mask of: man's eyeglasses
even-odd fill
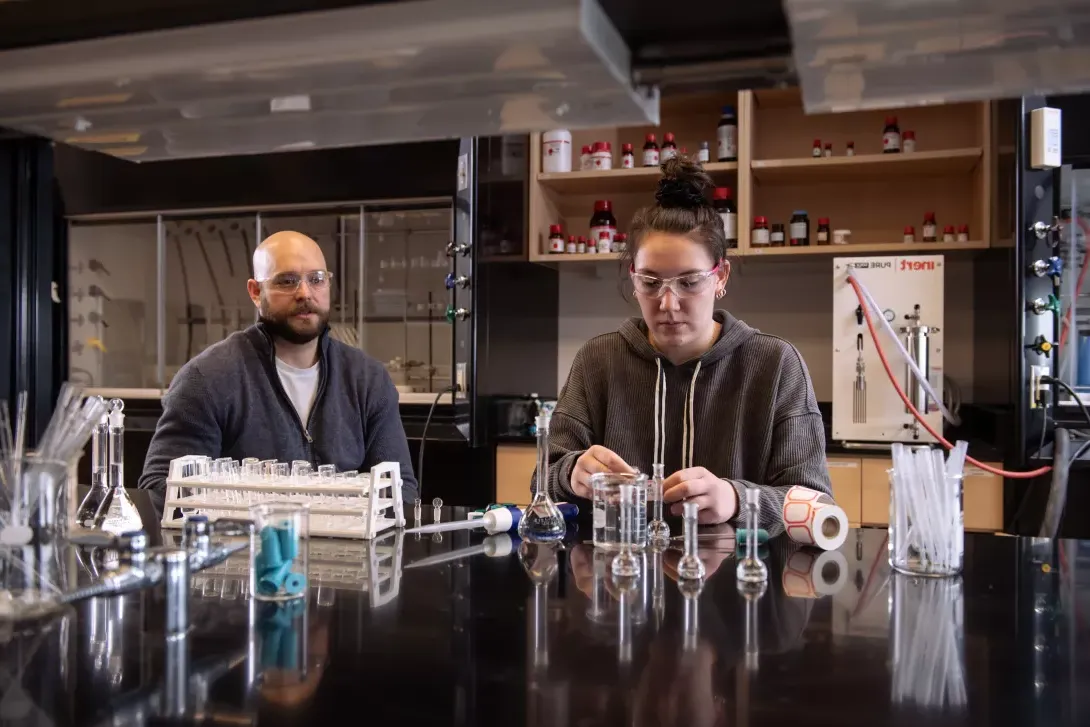
[[[323,270],[315,270],[303,273],[293,272],[282,272],[274,275],[265,281],[266,285],[274,291],[282,293],[295,293],[304,280],[310,289],[318,291],[327,289],[331,283],[333,276],[331,271]]]
[[[714,283],[714,279],[719,269],[717,264],[712,270],[665,278],[639,273],[630,267],[630,277],[633,283],[635,292],[640,295],[653,298],[660,298],[668,288],[679,298],[686,298],[698,295],[706,291]]]

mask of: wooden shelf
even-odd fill
[[[989,245],[983,241],[967,241],[969,242],[901,243],[853,243],[845,245],[830,245],[799,247],[751,248],[743,254],[747,257],[779,257],[823,255],[828,256],[845,256],[888,253],[919,254],[988,249]]]
[[[620,253],[600,253],[568,254],[551,253],[538,256],[534,261],[543,263],[556,262],[570,262],[587,263],[615,261],[619,260],[621,256]]]
[[[861,181],[869,179],[889,180],[895,175],[928,176],[966,174],[974,170],[982,160],[983,150],[979,147],[892,154],[873,154],[819,158],[809,157],[789,159],[755,160],[751,163],[753,178],[760,183],[782,184],[787,183],[813,183],[839,181]]]
[[[579,171],[564,173],[538,173],[537,180],[540,185],[557,193],[564,194],[600,194],[604,195],[645,191],[652,192],[661,174],[659,167],[640,167],[633,169],[622,169]],[[721,181],[730,184],[730,178],[738,171],[738,164],[734,162],[715,162],[706,164],[704,168],[717,183]]]

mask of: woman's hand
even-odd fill
[[[572,470],[570,479],[573,492],[579,497],[591,499],[592,493],[590,482],[590,477],[594,474],[602,472],[623,473],[635,473],[634,469],[615,453],[604,446],[593,445],[578,458]]]
[[[698,523],[703,524],[716,524],[725,522],[735,515],[738,509],[737,495],[733,486],[728,482],[718,477],[703,467],[691,467],[674,473],[663,482],[663,500],[665,504],[675,503],[669,508],[672,515],[683,515],[682,501],[690,500],[698,504]]]

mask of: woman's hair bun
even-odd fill
[[[704,190],[713,186],[713,182],[704,170],[697,163],[677,155],[661,165],[662,177],[659,182],[655,200],[660,208],[670,208],[697,209],[709,205]]]

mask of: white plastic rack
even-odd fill
[[[401,496],[402,482],[399,463],[384,462],[372,468],[370,473],[333,473],[292,475],[242,474],[237,463],[224,462],[223,467],[204,456],[186,456],[171,461],[167,482],[162,528],[181,529],[187,516],[199,514],[214,520],[220,517],[245,517],[250,506],[261,502],[288,501],[309,505],[309,536],[370,540],[386,529],[406,526]],[[266,473],[277,467],[262,467]]]

